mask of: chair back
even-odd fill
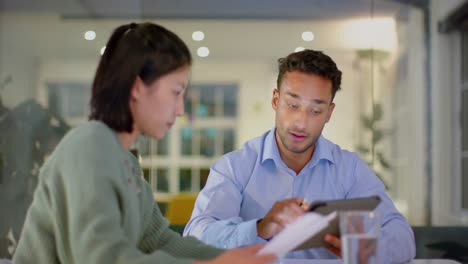
[[[468,263],[468,227],[460,226],[412,226],[415,235],[416,247],[416,258],[433,259],[433,258],[440,259],[450,259],[458,261],[462,263]]]
[[[179,193],[171,198],[167,206],[166,213],[166,217],[169,221],[171,225],[186,225],[189,220],[191,216],[198,193]]]

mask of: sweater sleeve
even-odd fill
[[[50,200],[49,191],[40,178],[35,192],[33,201],[28,211],[19,241],[13,257],[13,262],[18,264],[25,263],[59,263],[55,241],[53,234],[53,225],[51,221],[50,210]]]
[[[133,209],[138,205],[125,203],[129,201],[122,194],[127,190],[122,190],[122,186],[127,187],[126,179],[115,175],[122,175],[120,164],[113,159],[109,159],[106,155],[98,155],[99,151],[94,150],[90,153],[82,153],[81,158],[86,160],[82,162],[73,162],[67,166],[67,173],[70,173],[65,182],[66,187],[65,198],[70,204],[68,208],[68,227],[66,231],[70,235],[69,240],[73,262],[80,263],[191,263],[193,258],[189,259],[190,254],[183,254],[192,244],[188,241],[178,246],[167,227],[163,229],[168,235],[155,236],[159,243],[166,245],[148,254],[142,251],[126,237],[121,222],[123,218],[121,211]],[[159,221],[158,217],[154,217],[156,226]],[[159,210],[152,210],[157,214]]]
[[[147,225],[144,236],[140,244],[143,251],[148,252],[152,252],[157,249],[160,249],[172,255],[182,257],[197,259],[211,259],[223,252],[223,250],[207,245],[193,237],[182,237],[177,233],[171,230],[168,222],[162,215],[156,203],[154,203],[150,218]]]

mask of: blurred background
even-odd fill
[[[162,141],[157,141],[142,137],[134,147],[143,169],[145,178],[152,186],[156,200],[164,211],[171,200],[182,193],[197,193],[205,184],[211,163],[225,153],[240,148],[245,141],[258,136],[274,126],[274,112],[271,107],[271,97],[276,84],[278,58],[304,48],[320,50],[331,56],[343,72],[342,90],[336,94],[334,115],[324,130],[324,136],[342,147],[359,153],[381,178],[399,209],[413,226],[468,226],[468,220],[468,6],[465,0],[246,0],[230,1],[208,0],[141,0],[135,1],[113,0],[0,0],[0,257],[9,257],[13,253],[35,187],[40,166],[67,130],[87,120],[91,81],[106,41],[114,28],[124,23],[148,21],[160,24],[175,32],[187,43],[194,57],[191,81],[185,104],[186,113]]]

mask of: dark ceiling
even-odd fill
[[[141,18],[162,19],[166,18],[175,19],[179,18],[184,19],[291,19],[295,20],[302,19],[330,19],[354,17],[393,15],[404,5],[421,5],[428,0],[230,0],[139,0],[133,1],[115,0],[4,0],[0,2],[0,9],[4,12],[56,13],[65,18]]]

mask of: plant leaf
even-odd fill
[[[383,153],[379,152],[377,153],[376,154],[378,159],[382,167],[386,168],[384,169],[388,169],[390,168],[390,164],[389,163],[384,156]]]
[[[382,107],[380,103],[375,103],[373,109],[373,120],[376,121],[381,120],[383,116],[383,111]]]
[[[362,154],[366,154],[370,152],[369,148],[362,145],[358,145],[357,148],[357,152],[361,153]]]
[[[374,130],[376,131],[373,131],[373,136],[372,141],[375,146],[378,142],[380,142],[383,137],[383,135],[382,131],[378,130]]]
[[[373,127],[374,127],[374,123],[372,119],[364,115],[362,115],[361,118],[361,122],[364,128],[365,128],[372,131]]]

